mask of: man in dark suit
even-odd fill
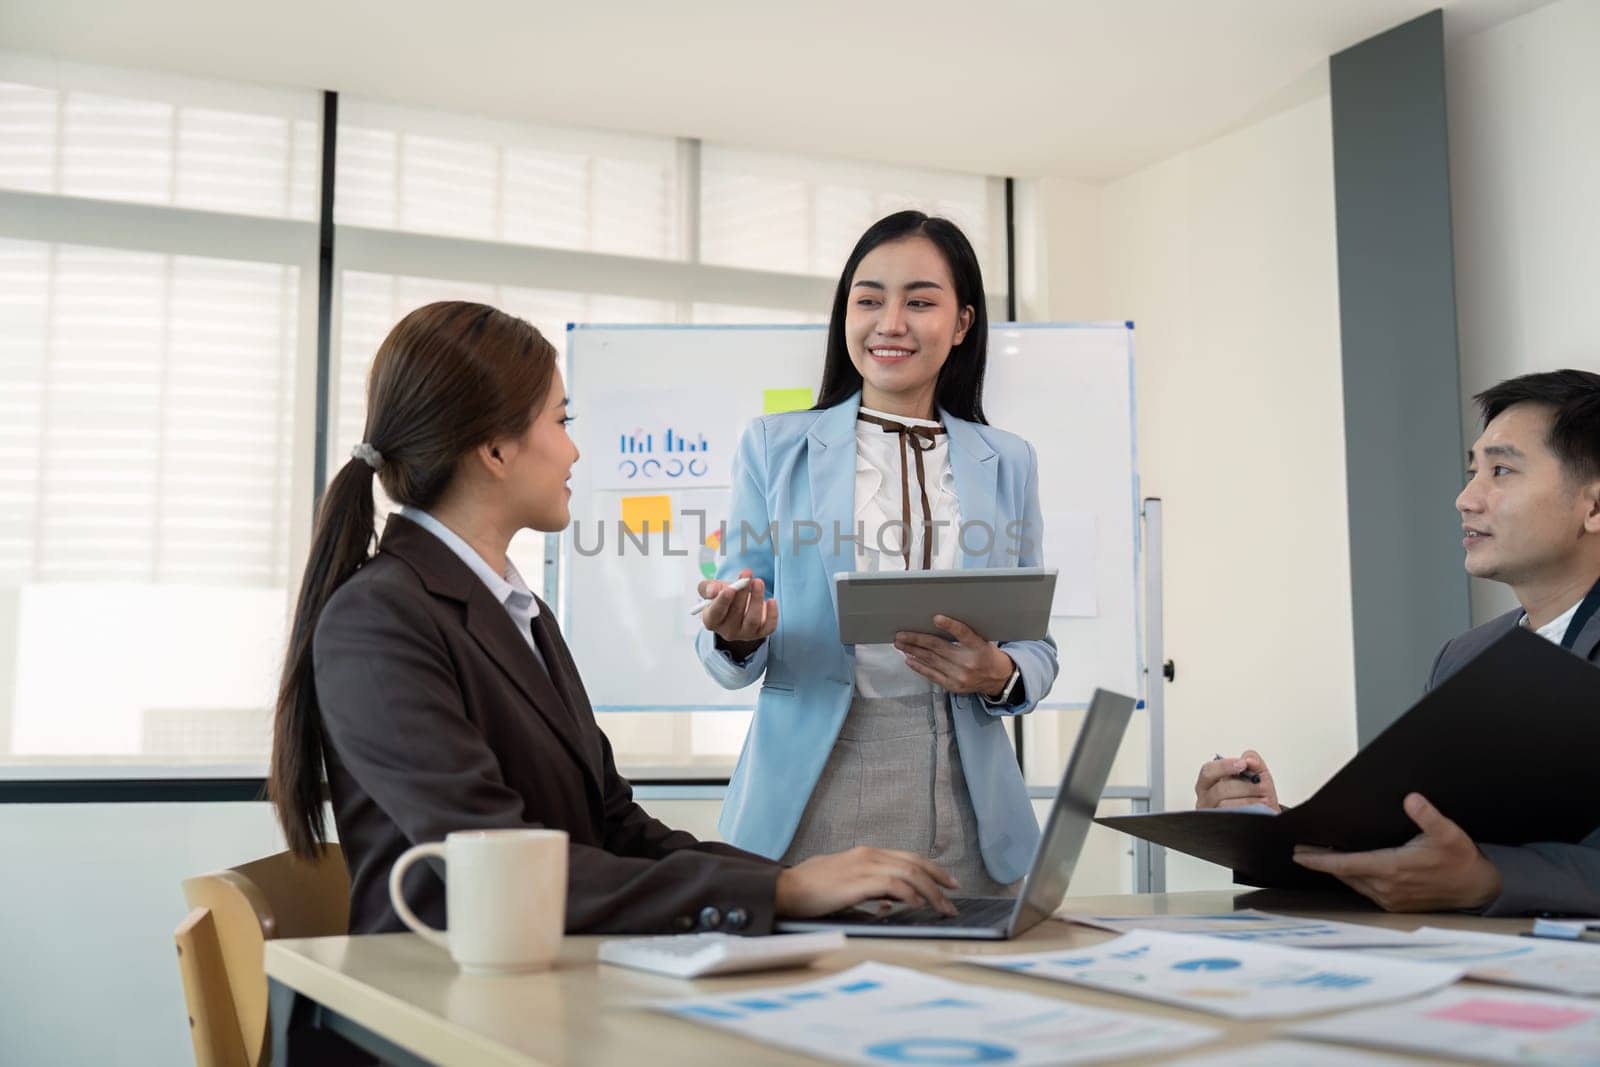
[[[1600,663],[1600,373],[1565,370],[1512,378],[1477,396],[1485,427],[1468,455],[1469,481],[1455,502],[1462,519],[1466,569],[1472,576],[1503,582],[1511,587],[1521,606],[1449,641],[1436,657],[1427,688],[1438,685],[1515,626],[1525,626],[1592,663]],[[1333,875],[1392,912],[1479,908],[1491,916],[1543,912],[1600,915],[1600,828],[1579,844],[1480,845],[1418,793],[1405,798],[1405,810],[1421,832],[1402,847],[1359,853],[1341,853],[1302,846],[1295,851],[1298,864]],[[1216,759],[1203,766],[1196,784],[1197,808],[1259,803],[1279,807],[1272,775],[1257,752],[1247,751],[1237,759]]]

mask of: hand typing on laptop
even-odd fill
[[[943,890],[960,888],[954,878],[938,864],[915,853],[859,846],[844,852],[816,856],[787,869],[778,877],[776,907],[779,916],[806,918],[831,914],[868,898],[891,898],[909,907],[925,905],[947,916],[956,912]]]
[[[845,910],[845,914],[856,914],[875,917],[879,917],[897,914],[909,909],[911,905],[890,899],[882,898],[877,898],[860,902]]]

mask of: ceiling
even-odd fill
[[[591,0],[587,3],[514,0],[6,0],[0,4],[0,47],[73,60],[321,89],[449,110],[983,173],[1107,180],[1204,141],[1252,116],[1319,92],[1325,57],[1444,3],[1447,35],[1458,39],[1540,6],[1543,0],[1009,0],[897,3],[753,0]]]

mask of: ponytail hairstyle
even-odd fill
[[[407,314],[380,344],[368,377],[364,440],[328,486],[320,505],[294,616],[276,704],[268,793],[293,854],[314,858],[327,838],[323,805],[323,733],[313,674],[313,637],[322,612],[336,590],[367,561],[375,533],[374,475],[393,501],[425,510],[438,503],[451,483],[460,461],[482,443],[524,434],[548,392],[558,357],[552,345],[529,323],[483,304],[452,301],[429,304]]]
[[[832,305],[826,347],[824,370],[815,411],[835,406],[862,388],[863,378],[850,359],[845,336],[845,324],[854,275],[863,258],[881,244],[917,236],[928,238],[942,254],[951,275],[958,307],[972,307],[973,319],[961,342],[953,346],[935,384],[935,406],[965,421],[988,424],[981,405],[989,330],[985,294],[978,256],[964,233],[950,220],[909,209],[885,216],[866,230],[849,255],[839,280]]]

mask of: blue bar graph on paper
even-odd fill
[[[669,428],[665,435],[665,451],[669,453],[678,452],[702,452],[707,451],[708,445],[703,434],[698,435],[695,441],[688,440],[682,435]]]

